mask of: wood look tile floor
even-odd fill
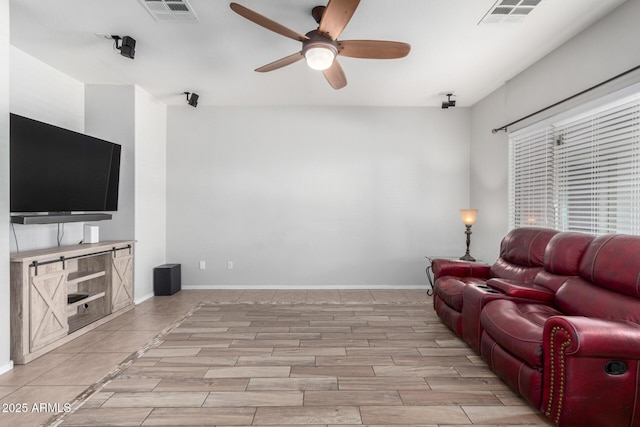
[[[200,291],[184,290],[172,296],[151,298],[127,313],[40,358],[0,376],[0,425],[12,427],[46,425],[79,426],[340,426],[357,425],[380,426],[551,426],[548,420],[512,392],[486,366],[483,361],[440,322],[433,310],[431,298],[422,290],[232,290]],[[54,412],[72,402],[73,411],[62,416]],[[130,355],[143,347],[146,352]]]

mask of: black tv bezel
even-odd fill
[[[103,174],[106,185],[104,192],[104,203],[92,206],[91,203],[79,205],[59,205],[52,209],[53,205],[14,206],[13,199],[10,195],[10,211],[12,215],[11,222],[27,224],[87,221],[94,221],[111,219],[112,215],[99,212],[114,212],[118,210],[120,171],[122,145],[67,129],[10,112],[10,124],[20,120],[20,126],[27,126],[31,124],[43,134],[50,134],[52,139],[59,138],[73,138],[77,142],[90,144],[94,143],[109,144],[111,148],[111,158],[108,163],[106,178]],[[16,191],[25,191],[15,188],[13,162],[10,162],[10,190],[12,195]],[[15,141],[10,136],[10,147]],[[10,160],[15,151],[10,149]]]

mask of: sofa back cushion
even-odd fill
[[[559,232],[550,239],[545,249],[544,258],[544,267],[548,272],[561,275],[571,276],[578,275],[580,263],[587,249],[595,237],[588,234],[576,232]]]
[[[587,249],[580,263],[579,274],[582,278],[602,288],[636,298],[640,298],[640,253],[640,236],[620,235],[606,235],[595,238]]]
[[[564,314],[574,316],[581,316],[611,320],[628,321],[640,324],[640,299],[612,291],[585,280],[579,277],[571,277],[560,287],[555,296],[554,305]]]
[[[580,263],[578,272],[580,277],[569,278],[557,291],[554,303],[565,314],[599,318],[613,320],[629,321],[640,324],[640,259],[638,255],[640,251],[640,236],[618,235],[606,235],[595,238],[588,247]]]
[[[534,280],[534,284],[545,288],[556,293],[560,286],[567,280],[568,276],[578,276],[580,263],[590,243],[594,240],[594,236],[587,234],[575,232],[559,232],[550,239],[545,249],[544,258],[544,269],[537,274]]]
[[[501,242],[499,258],[491,268],[490,276],[513,280],[517,280],[521,282],[531,283],[536,275],[543,267],[545,249],[548,243],[553,236],[559,232],[555,230],[529,227],[515,228],[507,234]]]

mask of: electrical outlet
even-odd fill
[[[202,259],[199,263],[199,267],[201,270],[205,270],[206,268],[206,262],[203,260]]]
[[[233,268],[233,261],[228,261],[227,264],[227,268],[228,270],[232,270]]]

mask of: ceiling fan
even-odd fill
[[[304,58],[311,68],[322,71],[329,84],[335,89],[340,89],[346,86],[347,82],[345,74],[337,59],[338,55],[347,57],[371,59],[392,59],[405,57],[410,52],[410,45],[402,42],[371,40],[351,40],[341,41],[337,40],[351,18],[359,4],[360,0],[329,0],[327,6],[317,6],[312,9],[312,16],[319,25],[317,29],[303,35],[237,3],[230,3],[231,9],[245,18],[265,28],[283,36],[302,42],[302,50],[258,68],[254,71],[261,72],[272,71],[294,63]]]

